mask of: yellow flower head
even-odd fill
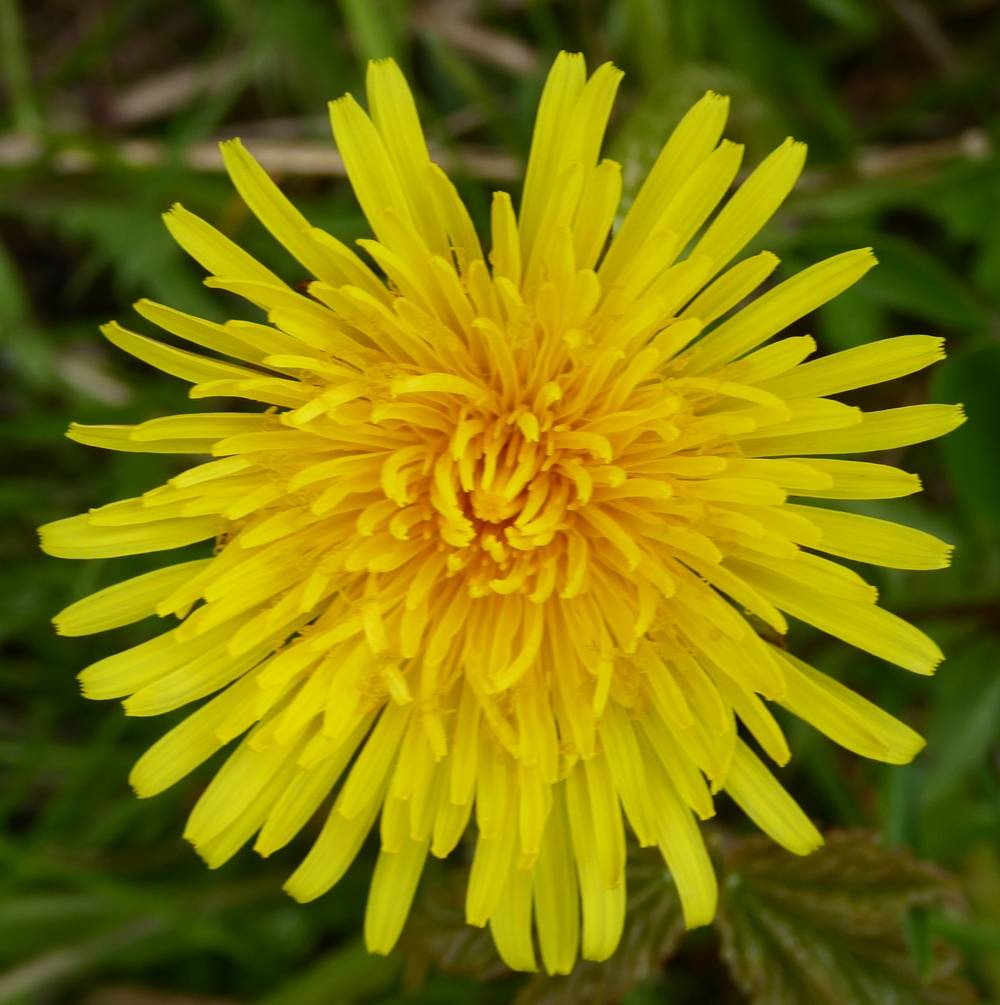
[[[567,973],[578,956],[604,960],[618,943],[624,919],[626,823],[641,845],[657,845],[674,877],[690,927],[713,919],[717,885],[696,818],[710,818],[722,790],[785,848],[804,855],[822,839],[752,748],[783,765],[790,751],[766,703],[775,701],[853,751],[894,764],[910,761],[923,742],[911,729],[778,646],[788,615],[913,672],[930,674],[942,656],[932,640],[876,604],[876,590],[838,558],[903,569],[943,568],[950,548],[923,532],[823,505],[824,500],[886,499],[919,491],[917,477],[881,464],[824,457],[901,447],[943,434],[963,421],[957,406],[919,405],[865,413],[828,396],[914,372],[943,356],[939,338],[904,336],[804,362],[817,346],[809,335],[769,340],[861,278],[876,261],[868,248],[839,254],[777,284],[742,307],[779,264],[767,251],[734,261],[790,191],[803,165],[804,146],[787,140],[722,204],[740,168],[742,147],[721,139],[728,101],[710,92],[678,124],[619,226],[621,166],[598,155],[621,73],[608,63],[588,77],[581,55],[559,55],[544,87],[519,211],[505,192],[494,195],[487,253],[453,185],[429,156],[409,89],[393,61],[369,65],[367,115],[350,95],[331,103],[332,128],[355,192],[375,235],[358,254],[302,218],[237,140],[222,146],[226,167],[249,209],[316,279],[301,293],[179,205],[165,216],[172,235],[211,274],[206,284],[247,298],[268,321],[215,324],[143,299],[139,314],[209,356],[106,325],[114,345],[192,384],[191,397],[249,398],[269,409],[172,415],[131,426],[73,426],[69,437],[94,447],[212,456],[145,494],[42,527],[43,548],[62,558],[112,557],[215,541],[214,555],[139,576],[72,605],[55,619],[64,635],[101,631],[155,614],[179,624],[82,672],[86,696],[121,699],[130,715],[155,715],[213,695],[141,757],[130,778],[140,797],[161,792],[237,737],[242,737],[195,806],[184,833],[212,868],[250,841],[262,856],[282,848],[320,811],[323,829],[285,887],[301,902],[321,896],[342,876],[374,826],[381,840],[364,923],[369,949],[387,953],[398,939],[428,852],[447,857],[469,828],[475,832],[466,908],[469,924],[490,926],[500,954],[514,969],[536,968],[533,928],[545,970]]]

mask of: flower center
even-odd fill
[[[492,415],[462,416],[447,444],[441,444],[428,477],[428,496],[442,545],[450,552],[449,563],[454,570],[463,569],[473,595],[513,592],[525,588],[547,562],[555,562],[562,547],[557,537],[571,525],[573,511],[584,500],[576,484],[586,482],[582,457],[565,444],[569,426],[556,423],[550,411],[540,415],[523,406]]]

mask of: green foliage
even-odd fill
[[[383,994],[391,989],[399,978],[400,964],[398,957],[383,959],[369,954],[359,939],[348,941],[341,947],[323,954],[303,971],[287,982],[274,994],[262,999],[260,1005],[326,1005],[331,1001],[352,1001]]]
[[[664,963],[673,959],[667,973],[687,967],[695,954],[715,956],[754,1005],[966,1005],[976,1000],[972,987],[957,972],[960,960],[954,948],[937,937],[922,953],[913,942],[933,910],[935,916],[960,924],[961,901],[954,879],[939,867],[917,859],[907,849],[887,847],[868,831],[832,832],[823,848],[806,858],[793,857],[762,836],[723,839],[716,843],[721,886],[717,943],[698,933],[686,935],[675,888],[656,851],[632,848],[627,875],[629,902],[624,936],[618,950],[604,963],[580,963],[568,977],[534,976],[511,999],[518,1005],[602,1005],[613,1002],[643,1002],[646,991],[654,999]],[[465,875],[457,874],[448,885],[429,889],[408,925],[403,947],[414,973],[472,977],[480,983],[510,982],[486,932],[463,925],[461,903]]]
[[[958,1005],[975,1000],[970,986],[955,975],[957,963],[953,952],[938,950],[921,973],[903,936],[907,912],[919,906],[940,905],[955,897],[951,880],[942,871],[899,850],[882,847],[867,834],[856,832],[831,835],[822,851],[798,860],[760,838],[749,839],[728,850],[726,888],[719,920],[723,956],[737,983],[757,1005],[834,1005],[847,1001],[875,1005]]]
[[[1000,345],[983,343],[960,351],[947,361],[936,376],[933,386],[935,392],[944,398],[964,402],[970,422],[942,444],[945,468],[955,491],[957,503],[977,527],[995,535],[1000,533],[1000,508],[996,505],[1000,494],[1000,467],[996,464],[992,441],[979,430],[1000,430]]]
[[[959,964],[986,1001],[1000,1001],[1000,684],[1000,484],[995,452],[1000,423],[1000,123],[993,100],[1000,27],[995,1],[721,0],[351,0],[79,2],[0,0],[0,450],[0,642],[0,1003],[223,1002],[298,1005],[331,1001],[442,1002],[670,1001],[672,1005],[766,1001],[877,1005],[969,1000],[949,968]],[[303,908],[279,893],[307,839],[266,863],[246,854],[212,874],[179,839],[184,817],[215,765],[155,800],[136,801],[125,782],[130,764],[168,724],[123,718],[119,708],[82,701],[74,679],[81,666],[144,638],[141,626],[94,639],[57,639],[48,618],[71,600],[156,564],[155,557],[80,564],[40,559],[33,530],[37,523],[142,491],[172,473],[172,459],[97,452],[62,439],[67,422],[132,422],[194,407],[180,386],[104,345],[96,326],[113,317],[144,331],[129,302],[144,295],[220,320],[234,305],[208,290],[163,230],[158,215],[179,199],[296,283],[302,272],[252,221],[218,170],[214,141],[233,134],[272,151],[271,171],[309,218],[349,243],[366,232],[346,182],[329,166],[302,169],[300,156],[330,149],[324,101],[348,90],[363,95],[364,59],[392,54],[407,66],[432,143],[450,165],[480,227],[487,223],[491,189],[517,187],[543,71],[557,48],[584,49],[591,64],[610,58],[627,70],[609,144],[633,190],[678,116],[708,87],[732,95],[731,138],[746,144],[749,167],[790,133],[811,147],[803,182],[756,243],[782,256],[777,279],[836,250],[872,245],[882,263],[861,284],[802,324],[828,351],[917,330],[947,337],[950,358],[933,371],[857,396],[871,408],[935,400],[964,402],[971,421],[944,440],[884,458],[922,475],[925,493],[870,510],[939,532],[958,546],[952,569],[929,574],[872,572],[886,604],[939,639],[949,656],[935,680],[911,677],[798,627],[791,643],[814,663],[911,723],[928,737],[928,749],[905,769],[863,763],[786,718],[794,759],[784,774],[793,793],[825,829],[861,827],[911,851],[909,856],[857,836],[832,837],[826,851],[802,862],[740,837],[744,824],[721,810],[724,919],[719,929],[679,936],[671,883],[650,853],[633,860],[629,931],[614,958],[555,981],[506,973],[484,933],[461,924],[461,866],[448,863],[430,874],[402,946],[389,960],[367,957],[357,943],[371,853],[330,896]],[[939,868],[951,871],[969,906],[963,915],[949,910]],[[736,980],[720,965],[719,936]]]

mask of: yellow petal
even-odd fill
[[[708,228],[693,250],[692,254],[702,254],[713,260],[716,269],[721,269],[758,233],[782,203],[797,181],[805,161],[806,146],[789,138],[754,170]]]
[[[556,786],[553,796],[553,805],[538,861],[534,870],[534,900],[541,957],[546,972],[550,974],[567,974],[571,972],[576,961],[580,937],[579,890],[573,864],[573,852],[566,813],[563,786]]]
[[[283,194],[237,138],[220,144],[223,160],[233,184],[250,210],[281,244],[318,279],[336,285],[351,283],[366,267],[358,259],[355,264],[345,260],[345,255],[355,257],[348,249],[331,249],[328,243],[317,242],[315,229]],[[244,278],[236,272],[213,269],[216,275]]]
[[[316,899],[337,883],[354,860],[370,830],[380,807],[384,789],[384,785],[375,791],[363,810],[350,818],[345,818],[335,807],[330,811],[319,836],[306,856],[284,885],[283,889],[298,902],[305,903]]]
[[[399,851],[394,853],[380,851],[373,875],[367,902],[364,925],[365,943],[370,952],[388,954],[395,945],[406,919],[425,863],[428,850],[428,841],[407,840]]]
[[[761,762],[742,741],[737,741],[731,769],[725,783],[725,789],[740,806],[753,822],[787,850],[798,855],[808,854],[822,845],[822,837],[798,805]]]
[[[125,452],[197,454],[210,453],[215,441],[211,438],[197,439],[190,438],[176,439],[165,439],[153,442],[138,442],[131,437],[136,425],[87,425],[73,422],[66,433],[67,438],[79,443],[100,448]]]
[[[657,833],[657,843],[671,873],[680,899],[685,925],[689,928],[705,925],[714,920],[718,897],[718,890],[714,868],[708,855],[701,832],[690,810],[682,801],[666,775],[657,763],[650,773],[651,783],[650,801],[654,808]]]
[[[579,269],[593,269],[604,247],[619,206],[622,188],[622,173],[620,163],[605,159],[596,167],[587,181],[573,223],[575,262]]]
[[[514,866],[508,874],[503,896],[499,900],[490,918],[490,928],[497,950],[504,961],[512,969],[531,972],[537,970],[532,935],[532,899],[531,895],[532,871]]]
[[[139,314],[170,333],[216,352],[259,364],[267,354],[267,349],[242,338],[229,326],[208,321],[143,298],[132,306]]]
[[[586,960],[605,961],[617,947],[624,924],[625,910],[625,885],[623,881],[612,887],[606,885],[601,875],[593,847],[594,819],[583,768],[578,765],[570,774],[565,783],[567,814],[581,893],[582,930],[581,953]]]
[[[223,522],[219,517],[209,516],[156,520],[146,523],[121,526],[100,526],[93,524],[91,514],[83,514],[45,524],[39,530],[42,550],[56,557],[75,559],[120,557],[177,548],[215,537],[223,530]]]
[[[728,115],[729,99],[709,91],[686,113],[669,138],[645,180],[604,258],[599,271],[602,284],[611,285],[617,283],[622,267],[633,258],[679,188],[714,149],[722,133]]]
[[[919,370],[944,358],[944,339],[922,335],[913,335],[886,339],[841,351],[800,365],[773,379],[764,382],[759,386],[780,396],[826,396],[894,379]]]
[[[59,634],[73,636],[86,635],[122,626],[153,615],[159,602],[210,564],[210,560],[198,560],[167,567],[137,576],[101,590],[70,605],[54,617],[53,621]]]
[[[521,255],[527,262],[546,205],[550,199],[555,182],[563,172],[563,152],[561,148],[566,126],[585,85],[586,71],[583,55],[560,52],[548,74],[542,93],[536,115],[532,143],[526,170],[518,222],[521,241]]]
[[[388,214],[394,215],[400,224],[412,232],[413,222],[406,195],[382,138],[372,122],[350,94],[329,103],[331,123],[335,139],[357,199],[380,241],[386,241]]]
[[[680,318],[697,318],[707,325],[740,303],[764,282],[779,264],[779,259],[773,253],[764,251],[735,265],[705,288],[680,314]],[[710,259],[717,268],[723,264]]]
[[[110,322],[100,328],[103,335],[115,346],[143,361],[171,375],[193,383],[218,380],[244,380],[262,376],[259,371],[216,360],[183,350],[131,332],[123,328],[115,322]]]
[[[414,100],[406,81],[394,59],[369,60],[366,78],[366,86],[371,118],[384,144],[406,198],[417,229],[432,253],[447,254],[448,244],[445,220],[437,211],[437,205],[425,179],[430,159]]]
[[[226,720],[236,714],[241,720],[239,733],[254,721],[253,700],[259,688],[253,676],[248,675],[190,715],[166,734],[142,755],[133,768],[128,779],[140,798],[152,796],[168,788],[210,757],[224,745],[228,738],[220,737],[218,730]]]
[[[211,274],[228,276],[267,284],[284,285],[278,277],[232,241],[206,222],[188,211],[177,203],[162,217],[169,231],[179,245]]]
[[[843,685],[787,653],[781,651],[776,654],[784,662],[788,691],[781,703],[798,717],[810,723],[837,743],[863,756],[894,764],[908,764],[924,746],[924,740],[905,724]]]
[[[365,719],[337,749],[335,753],[309,768],[301,768],[294,776],[269,813],[253,849],[265,857],[285,846],[304,826],[328,796],[356,750],[370,723],[370,719]]]
[[[923,674],[932,674],[943,656],[936,644],[916,628],[889,612],[876,606],[844,600],[815,591],[799,581],[741,561],[730,562],[735,570],[785,612],[859,648],[913,672]]]
[[[196,846],[209,841],[230,826],[247,806],[253,803],[256,796],[287,760],[290,753],[289,748],[273,746],[265,750],[257,750],[249,743],[249,736],[233,751],[196,802],[186,825],[184,836]]]
[[[860,279],[877,262],[871,250],[867,248],[843,253],[809,267],[763,295],[704,337],[683,355],[686,374],[704,373],[749,351],[789,325],[835,297]]]
[[[946,568],[950,562],[952,546],[925,532],[889,521],[859,514],[810,506],[789,505],[788,509],[803,516],[819,528],[823,535],[818,549],[846,559],[892,568],[930,570]]]
[[[921,482],[918,476],[887,465],[846,460],[810,458],[802,461],[812,469],[830,478],[832,483],[828,488],[801,485],[795,486],[794,495],[811,497],[849,500],[884,499],[906,496],[921,490]]]
[[[863,413],[860,421],[850,427],[806,434],[776,435],[754,439],[745,452],[752,456],[774,456],[857,453],[894,449],[936,438],[954,430],[966,420],[961,405],[923,404]]]

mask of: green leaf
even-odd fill
[[[994,170],[990,178],[991,184],[985,196],[977,207],[980,211],[974,223],[970,223],[967,236],[978,242],[978,253],[973,272],[973,278],[977,286],[995,303],[1000,300],[1000,161],[994,161]]]
[[[822,307],[817,313],[817,333],[823,349],[827,351],[837,351],[871,343],[886,335],[886,311],[868,295],[863,283],[859,287],[851,288]]]
[[[66,294],[71,301],[81,300],[94,284],[104,280],[104,270],[112,270],[116,291],[122,298],[142,294],[196,313],[211,316],[218,304],[201,285],[199,273],[179,250],[160,220],[157,188],[142,189],[143,183],[153,184],[148,176],[134,170],[122,169],[118,177],[119,185],[135,194],[128,200],[112,197],[55,200],[31,206],[25,211],[31,220],[49,225],[65,240],[84,244],[86,248],[67,283]]]
[[[861,282],[837,299],[862,297],[879,307],[904,314],[924,325],[939,327],[940,333],[933,328],[918,329],[947,335],[959,330],[979,330],[987,324],[987,315],[969,286],[944,264],[942,259],[907,239],[865,226],[823,225],[816,224],[797,236],[793,235],[795,257],[814,261],[852,247],[873,246],[879,264],[867,274]],[[780,240],[771,242],[780,255],[783,251]]]
[[[717,0],[707,5],[711,9],[722,63],[737,72],[742,71],[760,97],[770,99],[773,106],[786,120],[791,132],[809,141],[811,148],[822,158],[824,153],[841,154],[852,148],[857,139],[857,126],[838,99],[833,81],[818,63],[813,54],[774,16],[770,5],[754,0]]]
[[[340,6],[358,53],[365,60],[393,57],[398,59],[400,54],[400,42],[406,34],[406,24],[407,4],[394,0],[375,0],[340,0]]]
[[[609,28],[613,28],[615,19],[621,22],[621,28],[615,34],[616,52],[624,51],[632,54],[644,81],[655,82],[663,76],[665,68],[677,64],[671,57],[671,19],[674,13],[668,9],[668,5],[658,3],[653,0],[626,0],[620,4],[612,6],[608,13]]]
[[[399,975],[401,959],[397,954],[384,958],[368,953],[360,940],[356,940],[322,956],[303,971],[295,974],[275,991],[260,1000],[260,1005],[327,1005],[331,1002],[348,1002],[385,993],[395,985]]]
[[[873,299],[885,306],[943,326],[945,331],[957,329],[979,329],[987,323],[985,313],[966,286],[933,255],[907,240],[879,234],[871,237],[880,264],[865,278],[864,289]]]
[[[1000,430],[1000,345],[989,344],[953,355],[937,370],[932,385],[934,399],[964,403],[969,422],[943,439],[940,445],[958,505],[977,522],[994,529],[1000,528],[1000,467],[996,464],[995,447],[996,430]]]
[[[33,317],[28,297],[19,271],[4,245],[0,242],[0,331],[4,345],[4,355],[18,376],[34,387],[44,387],[52,383],[54,371],[54,356],[51,345],[40,333]]]
[[[956,958],[939,947],[922,975],[910,954],[904,932],[907,918],[913,908],[955,904],[956,896],[950,877],[935,866],[917,860],[905,850],[885,847],[864,831],[832,834],[824,848],[805,858],[793,857],[762,838],[755,837],[731,844],[726,853],[726,879],[719,919],[724,959],[739,987],[758,1005],[961,1005],[976,1000],[969,986],[955,974]]]
[[[848,33],[866,38],[875,33],[878,29],[879,11],[877,7],[860,0],[809,0],[809,5],[818,13],[824,16]]]
[[[987,635],[950,654],[947,665],[948,685],[935,700],[926,732],[928,744],[920,795],[925,806],[931,806],[970,779],[977,772],[984,769],[988,772],[991,751],[1000,741],[1000,676],[996,671],[1000,658],[1000,639]],[[950,845],[955,843],[953,820],[947,818],[941,821]]]
[[[471,977],[479,981],[486,981],[509,975],[510,971],[499,958],[487,929],[470,926],[464,921],[464,893],[467,874],[464,870],[452,870],[443,875],[440,882],[426,887],[418,896],[401,939],[401,948],[411,960],[411,969],[425,969],[431,964],[445,975]]]
[[[133,918],[124,925],[95,935],[91,934],[78,942],[49,949],[18,964],[0,975],[0,1002],[21,1002],[41,1000],[42,996],[61,984],[77,980],[106,960],[137,944],[160,935],[163,929],[162,920],[154,916]]]

